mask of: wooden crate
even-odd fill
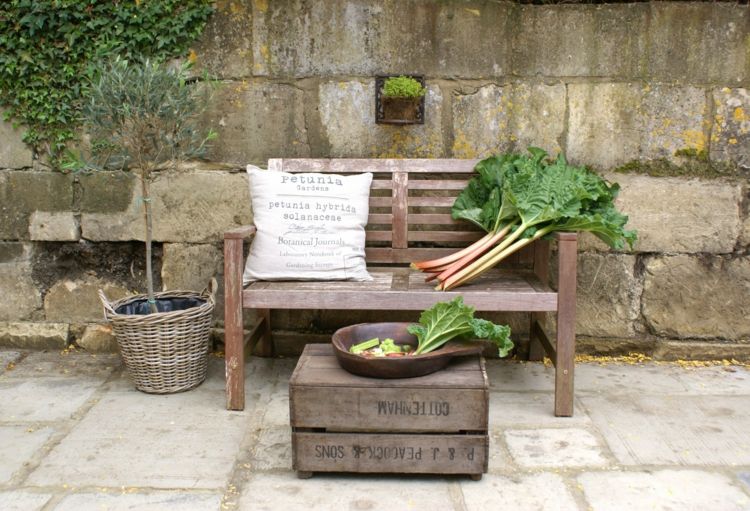
[[[314,472],[366,472],[391,473],[467,474],[478,480],[487,470],[489,442],[488,429],[489,387],[483,359],[478,356],[456,359],[446,369],[423,377],[391,380],[360,377],[349,373],[340,367],[329,344],[308,344],[305,349],[290,380],[289,389],[293,453],[293,467],[300,477],[309,477]]]

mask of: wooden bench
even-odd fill
[[[367,235],[366,258],[373,282],[256,282],[243,289],[243,242],[255,232],[253,225],[237,228],[224,233],[225,279],[225,337],[227,409],[244,410],[244,367],[246,342],[258,356],[273,356],[271,309],[398,310],[422,311],[440,301],[450,300],[460,295],[478,311],[522,311],[530,313],[530,359],[540,359],[544,351],[555,365],[555,389],[554,412],[556,416],[571,416],[573,412],[577,237],[575,233],[557,233],[557,292],[550,288],[550,242],[539,240],[501,267],[468,284],[447,292],[435,291],[433,283],[425,283],[424,274],[409,269],[409,262],[431,259],[451,253],[484,234],[466,222],[452,220],[449,207],[471,176],[477,160],[441,159],[269,159],[268,168],[273,171],[338,173],[346,174],[373,172]],[[242,308],[255,309],[259,320],[245,341]],[[544,331],[544,312],[557,313],[555,343]]]

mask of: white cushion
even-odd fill
[[[295,174],[277,171],[266,171],[248,164],[247,168],[254,221],[257,231],[251,245],[243,277],[244,284],[258,280],[372,280],[366,268],[364,247],[372,173],[345,176],[334,174],[300,173]]]

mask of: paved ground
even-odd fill
[[[167,397],[135,392],[116,356],[0,351],[0,510],[263,510],[523,510],[750,510],[750,370],[734,366],[687,369],[672,365],[577,364],[575,417],[567,419],[552,417],[552,369],[540,364],[491,361],[488,365],[491,383],[491,455],[488,474],[478,483],[467,478],[323,475],[299,481],[291,470],[287,382],[296,360],[252,359],[248,364],[248,409],[242,413],[224,410],[223,360],[212,358],[208,380],[196,390]]]

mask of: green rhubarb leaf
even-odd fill
[[[461,338],[477,338],[490,340],[497,345],[500,356],[505,356],[514,347],[510,339],[510,328],[506,326],[496,325],[489,321],[474,318],[474,308],[463,303],[463,299],[460,296],[449,302],[439,302],[421,314],[419,324],[410,325],[407,330],[418,338],[418,346],[414,354],[427,353],[439,348],[452,339]]]
[[[474,318],[471,323],[473,336],[479,339],[486,339],[492,341],[497,347],[499,357],[506,357],[514,345],[510,338],[511,328],[506,325],[499,325],[495,324],[490,321],[478,318]]]
[[[419,332],[411,332],[419,338],[416,354],[426,353],[438,348],[453,338],[459,337],[471,331],[470,321],[473,317],[474,308],[464,304],[460,296],[449,302],[438,302],[432,307],[424,311],[420,316],[419,323],[425,328],[421,336]]]

